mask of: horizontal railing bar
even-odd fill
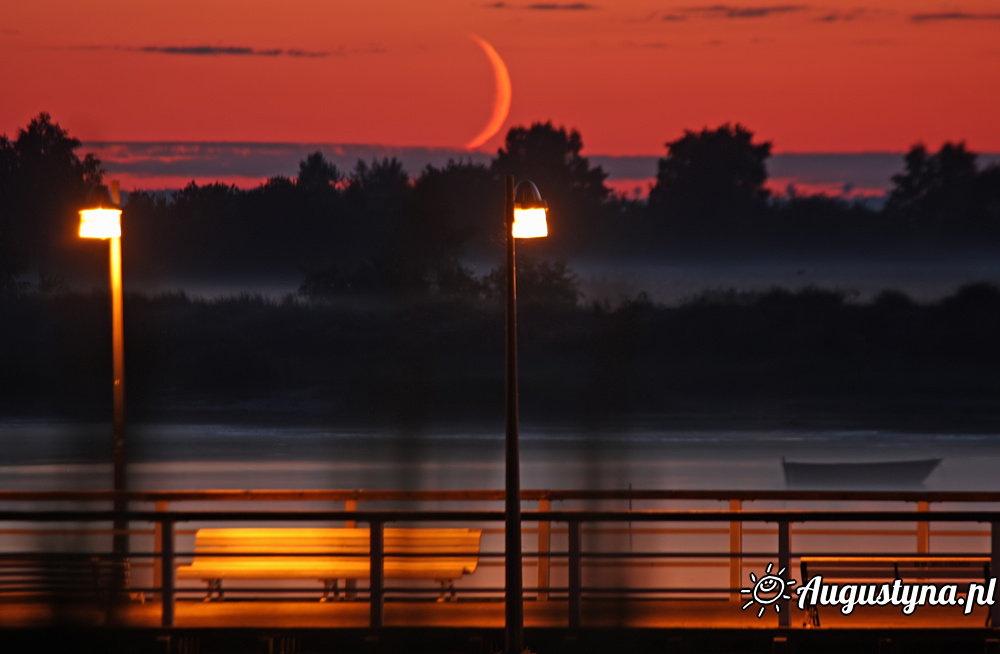
[[[234,587],[227,586],[224,590],[226,596],[243,593],[266,594],[305,594],[315,596],[323,591],[317,586],[307,587],[288,587],[272,586],[252,587],[248,586]],[[442,589],[438,587],[386,587],[382,590],[387,593],[441,595]],[[453,588],[449,587],[444,591],[450,595],[453,591],[457,594],[504,593],[504,587],[481,587]],[[207,589],[190,586],[175,588],[175,594],[192,595],[205,595]],[[349,591],[358,594],[361,603],[367,603],[369,596],[370,589],[366,584]],[[160,587],[133,589],[137,592],[147,592],[151,593],[160,592]],[[336,600],[330,599],[327,604],[348,603],[353,600]],[[339,592],[344,595],[345,589],[341,588]],[[218,603],[216,600],[209,603]]]
[[[644,559],[653,558],[724,559],[765,559],[774,557],[774,552],[690,552],[686,551],[674,552],[605,552],[584,550],[580,552],[581,558],[631,558]],[[791,553],[792,558],[811,556],[867,557],[871,556],[888,557],[900,557],[934,559],[946,559],[960,557],[977,557],[988,556],[989,552],[954,552],[916,553],[912,551],[898,552],[819,552],[797,550]],[[543,553],[527,552],[523,554],[523,558],[552,558],[565,559],[570,554],[566,551],[551,551]]]
[[[694,587],[636,588],[630,589],[618,588],[582,587],[581,592],[598,593],[612,592],[624,594],[681,593],[724,594],[740,590],[723,587]],[[322,589],[299,587],[246,587],[232,588],[228,587],[224,590],[226,596],[244,593],[265,594],[295,594],[316,595]],[[384,593],[440,595],[441,588],[391,587],[384,587]],[[446,593],[467,594],[497,594],[505,592],[503,587],[481,587],[459,588],[447,588]],[[532,594],[540,591],[561,594],[568,594],[568,587],[524,587],[525,595]],[[175,593],[185,595],[180,601],[190,601],[186,596],[191,595],[204,595],[205,590],[193,587],[183,587],[175,589]],[[369,588],[365,586],[353,590],[358,596],[358,603],[367,603],[369,599]],[[148,588],[129,588],[133,592],[155,593],[161,590],[158,586]],[[350,603],[355,600],[328,600],[327,604]],[[204,602],[202,597],[197,601]],[[82,589],[81,593],[88,592]]]
[[[107,535],[113,535],[117,533],[126,533],[131,535],[148,536],[155,536],[155,530],[124,530],[102,529],[74,529],[70,530],[60,529],[16,529],[14,530],[0,530],[0,536],[17,535],[46,536],[68,536],[77,535],[84,536]]]
[[[696,568],[724,568],[730,566],[728,561],[693,561],[682,559],[676,560],[654,560],[632,561],[610,560],[593,560],[583,566],[587,568],[644,568],[673,567]],[[551,567],[565,567],[567,563],[554,562]]]
[[[438,587],[412,587],[390,586],[383,586],[383,592],[387,593],[410,594],[419,594],[438,595],[442,593],[450,594],[454,591],[458,594],[485,593],[503,593],[505,589],[502,587],[466,587],[462,588],[456,587],[449,587],[443,590]],[[360,590],[365,591],[369,590],[368,586],[363,586]]]
[[[661,588],[651,587],[647,588],[641,587],[630,589],[623,587],[610,587],[606,588],[602,587],[585,586],[580,589],[582,593],[603,594],[609,593],[626,594],[677,593],[684,593],[727,594],[741,589],[721,587],[675,587]]]
[[[642,528],[631,529],[625,528],[585,528],[581,526],[581,534],[620,535],[700,535],[729,534],[730,530],[726,528],[671,528],[667,527],[658,529]],[[568,529],[551,528],[549,534],[568,534]]]
[[[737,522],[861,522],[882,521],[905,522],[990,522],[1000,519],[1000,510],[988,511],[981,510],[969,511],[956,510],[925,512],[878,510],[768,510],[761,511],[745,510],[736,512],[713,510],[665,511],[526,511],[522,512],[523,519],[530,521],[538,520],[560,522],[573,520],[584,522],[636,522],[651,521],[700,522],[704,521]]]
[[[966,531],[958,530],[929,530],[929,535],[937,537],[955,537],[990,536],[991,532],[988,530],[970,530]]]
[[[885,536],[914,536],[919,532],[915,529],[902,529],[898,530],[876,529],[845,529],[841,530],[831,529],[818,529],[799,528],[790,530],[793,535],[849,535],[870,536],[874,535]],[[752,533],[758,533],[752,530],[744,530],[743,534]],[[767,530],[767,533],[776,534],[778,530]]]
[[[362,511],[324,510],[310,511],[189,511],[173,512],[131,511],[118,513],[109,510],[91,511],[5,511],[0,511],[0,522],[63,522],[81,521],[104,522],[123,520],[133,522],[230,522],[235,521],[258,522],[341,522],[348,520],[359,522],[409,522],[504,521],[504,511],[410,511],[404,510]]]
[[[729,528],[697,528],[620,529],[581,528],[581,534],[616,535],[721,535],[730,533]],[[110,529],[0,529],[0,536],[11,535],[53,536],[72,535],[107,535],[117,533],[125,533],[142,536],[153,536],[157,532],[147,529],[134,529],[117,531]],[[822,529],[794,528],[791,533],[798,535],[864,536],[868,535],[889,536],[913,536],[919,532],[915,529],[886,530],[872,529]],[[947,537],[989,536],[991,532],[985,529],[979,530],[957,530],[931,529],[928,535]],[[745,529],[741,532],[745,535],[775,535],[778,529]],[[180,529],[175,531],[175,535],[193,535],[197,533],[197,529]],[[568,529],[551,528],[549,533],[555,535],[568,534]],[[484,534],[503,534],[503,529],[482,529]],[[526,534],[538,533],[538,529],[524,528],[521,533]]]
[[[361,522],[487,522],[504,520],[504,511],[428,511],[424,510],[342,511],[192,511],[166,512],[134,511],[123,512],[105,511],[0,511],[0,521],[9,522],[113,521],[124,520],[135,522],[229,522],[238,521],[261,522],[340,522],[346,520]],[[1000,520],[1000,511],[940,511],[915,513],[911,511],[813,510],[727,511],[715,510],[658,510],[648,511],[522,511],[522,521],[584,522],[878,522],[991,522]]]
[[[818,501],[867,500],[910,502],[1000,502],[1000,492],[958,491],[832,490],[673,490],[658,489],[577,490],[525,489],[521,491],[521,501],[622,500],[740,500],[744,501],[795,500]],[[129,502],[260,501],[342,501],[352,500],[362,502],[395,501],[502,501],[506,495],[502,489],[427,490],[295,489],[258,489],[254,490],[206,489],[183,490],[127,491],[124,495]],[[117,497],[115,491],[51,491],[1,490],[0,502],[33,501],[113,501]]]
[[[722,559],[765,560],[774,557],[774,552],[707,552],[701,551],[655,552],[605,552],[584,550],[579,553],[582,559]],[[989,552],[950,552],[916,553],[909,551],[894,552],[816,551],[796,550],[790,554],[793,559],[804,557],[899,557],[929,559],[948,559],[962,557],[980,557],[989,556]],[[109,552],[0,552],[0,564],[10,560],[14,563],[25,559],[29,561],[76,559],[85,562],[98,555],[110,563],[115,555]],[[286,557],[323,558],[349,558],[368,559],[371,553],[302,553],[270,552],[200,553],[196,556],[208,558]],[[499,559],[506,557],[504,552],[480,552],[474,555],[467,553],[399,553],[387,552],[385,558],[410,558],[451,556],[456,557],[476,556],[480,558]],[[556,559],[551,565],[565,565],[558,559],[567,559],[569,551],[548,551],[544,552],[524,552],[522,558],[527,560],[538,559]],[[128,559],[160,559],[164,555],[154,552],[129,552]],[[196,552],[176,552],[171,555],[177,559],[189,559],[195,556]]]

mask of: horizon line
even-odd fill
[[[380,143],[323,141],[277,141],[225,140],[91,140],[79,139],[82,146],[145,145],[180,146],[188,145],[209,146],[261,146],[284,147],[316,147],[373,148],[404,151],[424,151],[467,154],[471,156],[494,156],[496,152],[479,150],[466,150],[460,146],[410,145],[396,145]],[[908,150],[871,149],[873,150],[781,150],[771,153],[771,156],[802,155],[894,155],[905,154]],[[666,153],[642,153],[614,154],[603,152],[594,152],[581,155],[587,157],[628,158],[633,157],[664,157]],[[972,150],[972,154],[994,156],[1000,156],[1000,150],[995,151],[985,150],[980,151]]]

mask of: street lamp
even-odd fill
[[[519,456],[517,342],[515,252],[514,238],[547,237],[546,211],[547,207],[534,184],[526,179],[515,186],[513,176],[507,175],[505,182],[506,282],[506,332],[505,407],[506,411],[505,508],[505,634],[507,654],[522,654],[524,647],[523,585],[522,581]]]
[[[104,186],[96,186],[88,201],[88,208],[79,212],[81,218],[79,236],[85,238],[108,239],[110,244],[110,274],[112,313],[113,365],[113,487],[115,492],[114,511],[120,515],[127,509],[125,475],[123,329],[122,274],[121,255],[121,217],[119,183],[112,180],[110,191]],[[114,523],[113,554],[125,557],[128,551],[127,523],[117,518]]]

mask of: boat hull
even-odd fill
[[[942,459],[928,459],[874,462],[795,462],[782,460],[787,486],[805,487],[856,486],[908,486],[922,484],[935,468],[940,464]]]

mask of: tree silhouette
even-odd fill
[[[518,301],[523,304],[541,306],[549,308],[574,308],[581,296],[578,277],[568,267],[564,261],[547,262],[530,256],[520,256],[516,268]],[[484,276],[483,281],[486,297],[500,301],[506,295],[506,275],[503,267],[497,267]]]
[[[683,221],[706,220],[714,222],[757,215],[765,209],[769,192],[763,187],[768,177],[765,163],[771,152],[771,142],[753,143],[753,133],[740,125],[725,124],[714,130],[704,128],[700,133],[686,130],[683,137],[665,144],[669,152],[666,157],[659,160],[656,181],[650,192],[649,205],[653,214]]]
[[[555,128],[551,122],[532,124],[529,128],[515,127],[509,130],[504,144],[491,164],[491,170],[500,177],[511,173],[518,180],[529,179],[534,182],[549,205],[549,232],[563,243],[579,239],[582,233],[592,231],[595,222],[599,220],[605,201],[610,197],[610,190],[604,183],[607,175],[600,166],[591,166],[588,159],[580,155],[583,145],[581,135],[575,130],[568,132],[563,127]]]
[[[968,220],[977,214],[975,192],[977,175],[976,155],[966,149],[964,141],[956,144],[948,142],[935,154],[929,154],[923,143],[914,145],[904,157],[905,172],[892,176],[894,187],[891,192],[886,207],[888,214],[914,219],[938,222],[953,220]]]
[[[0,285],[10,284],[16,276],[35,266],[44,274],[58,273],[67,259],[66,252],[75,243],[78,212],[91,189],[102,181],[103,171],[97,158],[88,153],[81,161],[76,152],[82,144],[43,112],[18,133],[15,141],[0,136]]]
[[[420,241],[436,260],[449,267],[461,256],[470,242],[482,251],[490,240],[502,244],[503,230],[502,200],[503,192],[502,181],[483,164],[449,161],[444,168],[427,167],[414,182],[412,207],[413,227],[420,231]]]
[[[975,192],[978,204],[981,209],[984,219],[992,223],[1000,223],[1000,164],[993,164],[982,170],[977,177]]]
[[[297,183],[300,188],[307,190],[327,189],[336,186],[344,177],[334,164],[326,160],[321,152],[315,151],[299,163],[299,170],[297,178]]]
[[[406,235],[413,232],[410,223],[410,207],[413,188],[401,162],[394,158],[384,158],[370,163],[359,160],[348,178],[344,194],[344,219],[338,221],[341,246],[332,253],[334,261],[310,272],[300,288],[300,293],[310,297],[320,297],[345,293],[370,292],[397,292],[406,293],[425,287],[426,281],[420,259],[419,244],[408,242]]]

